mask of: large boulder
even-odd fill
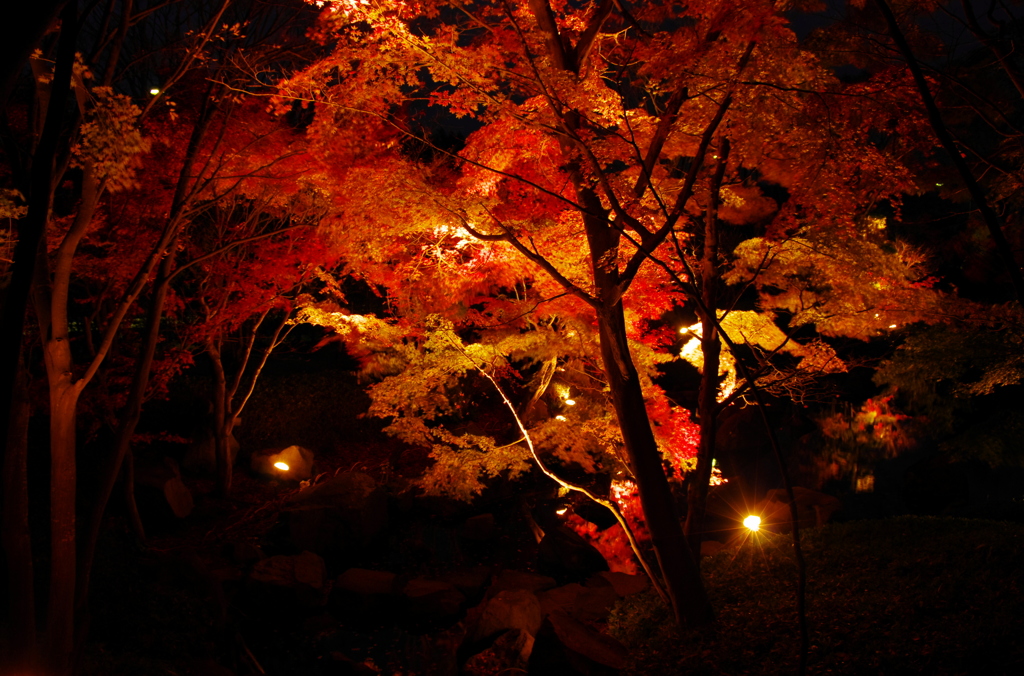
[[[466,676],[498,676],[511,673],[526,673],[529,660],[535,640],[533,635],[520,629],[508,630],[499,636],[490,647],[468,659],[463,667],[462,674]]]
[[[611,585],[588,587],[575,583],[570,583],[538,594],[544,615],[549,616],[558,613],[563,613],[583,622],[606,622],[610,610],[620,597]]]
[[[799,527],[804,528],[819,527],[828,522],[831,516],[842,508],[842,503],[838,498],[803,487],[794,486],[793,490],[797,508]],[[784,533],[790,531],[792,518],[787,490],[782,489],[774,489],[768,491],[765,499],[759,504],[755,513],[761,515],[761,524],[763,528]]]
[[[597,631],[568,615],[563,613],[553,613],[548,619],[559,641],[564,647],[570,662],[580,673],[588,674],[607,673],[607,670],[621,670],[628,665],[628,650],[614,638]]]
[[[608,563],[596,548],[568,527],[560,524],[545,528],[545,533],[538,546],[538,561],[540,570],[562,580],[585,580],[597,572],[609,570]]]
[[[295,481],[305,481],[311,478],[314,459],[314,453],[308,449],[296,445],[292,445],[283,448],[267,449],[253,455],[250,462],[250,468],[254,473],[269,477]]]
[[[194,474],[214,476],[217,472],[216,451],[216,442],[211,430],[205,429],[188,447],[182,463],[185,470]],[[229,463],[232,467],[238,454],[240,446],[232,432],[227,438],[229,459]],[[236,422],[235,427],[240,423],[240,419]]]
[[[454,586],[469,599],[479,599],[491,577],[491,569],[485,566],[477,566],[479,567],[455,569],[441,575],[437,578]]]
[[[261,591],[279,601],[293,601],[302,607],[313,607],[323,605],[326,601],[329,589],[325,563],[321,557],[309,551],[304,551],[297,555],[280,555],[267,558],[257,562],[253,567],[250,577],[250,581],[258,592]]]
[[[336,588],[362,595],[385,595],[394,593],[396,574],[386,571],[381,571],[358,568],[350,568],[340,575],[335,584]]]
[[[138,463],[135,470],[135,482],[139,504],[162,504],[161,511],[168,511],[178,518],[183,518],[191,514],[194,505],[191,493],[182,481],[177,464],[172,458],[166,457],[158,464]]]
[[[644,575],[633,575],[625,573],[604,571],[597,574],[586,582],[586,586],[591,587],[597,587],[609,585],[613,588],[617,595],[621,597],[625,597],[645,591],[650,585],[649,579]]]
[[[495,577],[485,596],[489,599],[501,591],[510,590],[524,590],[536,593],[555,587],[557,583],[552,577],[508,569],[499,572]]]
[[[543,619],[540,601],[534,593],[524,589],[508,589],[497,593],[482,605],[473,635],[474,640],[481,640],[511,629],[518,629],[535,636],[539,630]]]
[[[291,544],[300,549],[306,549],[336,560],[341,564],[354,562],[376,536],[384,531],[387,525],[387,499],[383,491],[370,476],[356,472],[345,472],[298,493],[281,513]]]
[[[409,581],[401,591],[407,600],[407,615],[416,619],[430,619],[435,620],[453,616],[460,611],[465,601],[465,596],[451,584],[440,581],[417,578]]]

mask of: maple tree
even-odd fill
[[[936,147],[909,158],[918,176],[921,196],[907,207],[907,217],[896,227],[900,237],[916,244],[940,277],[938,286],[952,292],[942,305],[942,314],[932,327],[911,327],[906,343],[884,361],[874,379],[893,397],[893,407],[929,419],[928,432],[918,425],[922,438],[930,437],[955,457],[981,457],[990,463],[1017,462],[1013,437],[1021,424],[1014,413],[992,399],[995,392],[1007,393],[1018,381],[1016,337],[1021,332],[1021,226],[1014,214],[1019,211],[1021,131],[1015,121],[1024,98],[1020,68],[1011,54],[1019,36],[1019,3],[1001,3],[983,8],[971,2],[877,2],[851,6],[826,27],[813,34],[807,44],[829,65],[855,71],[860,79],[883,79],[889,73],[911,71],[917,100],[924,106]],[[948,371],[932,360],[940,356]],[[984,396],[990,404],[978,406]],[[970,372],[961,367],[972,363]]]
[[[22,105],[9,104],[7,158],[12,180],[28,197],[24,216],[19,223],[4,308],[5,367],[23,353],[19,304],[31,293],[49,389],[50,523],[45,653],[34,635],[33,568],[25,465],[29,408],[26,368],[10,379],[19,398],[5,440],[4,543],[12,612],[5,620],[18,648],[10,656],[13,666],[36,665],[58,674],[72,669],[72,652],[85,608],[91,567],[103,511],[131,441],[149,385],[169,283],[174,277],[179,243],[205,213],[248,192],[251,200],[272,185],[279,211],[296,196],[287,179],[299,170],[286,164],[299,155],[288,147],[290,131],[264,113],[262,104],[245,106],[245,91],[231,93],[230,75],[238,64],[225,56],[245,53],[245,67],[259,66],[259,42],[226,19],[256,18],[262,4],[245,4],[229,15],[227,1],[197,9],[173,3],[158,8],[122,3],[115,14],[113,3],[93,18],[69,2],[59,28],[54,71],[45,51],[32,57],[35,103],[47,109],[41,128]],[[149,311],[132,367],[127,397],[115,396],[108,409],[117,410],[114,449],[105,462],[90,518],[79,521],[76,506],[79,486],[76,455],[80,400],[86,387],[110,375],[126,322],[138,299],[148,296]],[[143,108],[115,88],[131,80],[118,70],[119,59],[155,54],[158,44],[135,41],[133,31],[172,25],[178,18],[197,29],[186,38],[183,53],[171,49],[163,88],[153,88]],[[33,146],[31,180],[19,173],[14,149],[21,140]],[[84,311],[85,341],[72,334],[72,322],[92,302],[92,311]],[[223,244],[228,249],[274,235],[266,231]],[[94,49],[90,64],[75,49]],[[253,21],[271,34],[281,26]],[[196,104],[178,113],[176,102]],[[182,37],[169,31],[163,37],[172,42]],[[53,255],[35,254],[41,244]],[[147,182],[138,181],[139,170],[146,170]],[[65,203],[54,209],[55,194]],[[198,67],[213,83],[195,74]]]
[[[677,612],[697,625],[711,618],[691,554],[684,544],[645,402],[645,389],[630,340],[675,304],[692,303],[700,320],[700,360],[706,371],[698,408],[702,441],[688,515],[696,546],[714,442],[722,342],[791,355],[817,371],[842,368],[823,342],[799,343],[775,327],[773,312],[784,312],[792,328],[812,324],[825,335],[874,336],[891,325],[894,311],[907,323],[921,316],[936,296],[922,287],[912,251],[892,256],[873,233],[871,206],[914,185],[898,156],[924,143],[912,116],[893,116],[892,103],[906,104],[906,83],[877,82],[847,92],[804,51],[770,3],[653,4],[631,14],[609,1],[574,7],[544,3],[391,4],[328,3],[315,36],[331,44],[334,53],[286,82],[283,93],[316,109],[310,129],[329,164],[331,149],[352,128],[381,142],[365,147],[389,167],[381,173],[339,167],[346,240],[365,238],[367,275],[387,286],[373,260],[394,262],[395,248],[432,234],[441,247],[416,257],[442,265],[446,256],[458,260],[432,310],[461,308],[464,326],[481,317],[507,317],[506,310],[474,314],[474,301],[451,304],[454,273],[489,282],[492,297],[512,273],[530,282],[504,285],[534,292],[529,301],[589,326],[625,449],[623,463],[637,480],[653,542]],[[466,129],[464,143],[435,143],[414,102],[424,100],[447,111],[446,123]],[[739,295],[719,292],[726,282],[762,290],[760,314],[735,309]],[[870,138],[879,129],[900,131],[899,152],[884,151]],[[393,406],[396,423],[423,432],[421,403],[406,421]],[[498,256],[507,262],[500,278],[479,275]],[[353,197],[370,180],[374,199]],[[722,322],[731,322],[737,336],[720,336]],[[429,308],[418,286],[415,310]],[[746,238],[730,266],[731,249]],[[470,235],[478,244],[455,244]]]

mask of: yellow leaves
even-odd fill
[[[813,341],[807,344],[800,343],[788,336],[776,325],[773,314],[750,311],[739,311],[719,312],[719,327],[733,343],[750,347],[763,354],[785,353],[798,359],[798,363],[795,368],[810,375],[818,375],[845,371],[845,365],[832,348],[821,341]],[[735,358],[724,339],[720,339],[721,343],[719,400],[729,396],[736,388],[738,380]],[[681,334],[691,337],[680,352],[680,357],[703,372],[704,364],[701,348],[702,328],[700,323],[681,330]]]
[[[116,94],[109,87],[97,87],[92,91],[93,103],[80,130],[80,139],[73,147],[73,166],[82,167],[90,165],[96,173],[98,179],[105,182],[108,190],[115,191],[136,186],[136,171],[141,165],[141,155],[149,150],[150,142],[144,138],[136,123],[141,112],[126,95]]]

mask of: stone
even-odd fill
[[[514,570],[502,570],[495,578],[487,593],[488,598],[493,596],[499,592],[512,589],[520,589],[532,592],[538,592],[555,587],[556,583],[555,579],[547,576]]]
[[[478,542],[486,542],[494,539],[497,532],[495,519],[493,514],[485,513],[468,518],[464,523],[461,530],[462,537],[469,541]]]
[[[595,630],[564,613],[554,613],[548,618],[560,643],[578,658],[572,661],[577,664],[584,661],[590,661],[611,669],[620,670],[628,665],[628,650],[614,638]]]
[[[189,445],[182,463],[186,470],[194,474],[213,476],[217,474],[216,451],[216,442],[211,429],[206,428],[197,439]],[[228,437],[228,451],[230,465],[234,466],[240,447],[232,432]],[[240,424],[241,419],[236,419],[235,428]]]
[[[711,557],[716,555],[726,548],[726,545],[720,542],[713,540],[704,540],[701,544],[701,556],[707,557]]]
[[[160,501],[164,503],[177,518],[184,518],[191,514],[194,507],[193,499],[190,491],[182,481],[180,471],[175,460],[166,456],[161,463],[154,465],[139,463],[135,469],[135,485],[141,491],[147,490],[153,495],[158,495]]]
[[[536,637],[543,620],[541,603],[534,593],[525,589],[509,589],[499,592],[483,603],[474,633],[474,640],[483,639],[510,629],[520,629]]]
[[[253,542],[239,541],[239,542],[230,543],[228,553],[232,561],[238,565],[247,566],[255,563],[265,557],[261,548]]]
[[[842,502],[833,496],[803,487],[794,486],[793,490],[796,503],[800,528],[820,527],[828,522],[832,514],[842,509]],[[768,491],[764,500],[758,505],[756,513],[762,517],[761,528],[784,533],[791,529],[791,516],[788,493],[783,489],[773,489]]]
[[[334,587],[362,595],[385,595],[394,593],[396,575],[390,572],[356,568],[350,568],[341,574]]]
[[[534,635],[519,629],[507,631],[499,636],[489,648],[469,658],[464,665],[462,672],[463,676],[496,676],[517,672],[526,673],[529,660],[535,641]]]
[[[371,477],[357,472],[345,472],[300,492],[291,498],[289,506],[281,511],[281,518],[285,522],[289,540],[295,547],[338,559],[343,563],[351,560],[364,551],[371,540],[385,529],[388,521],[386,496]]]
[[[418,578],[409,581],[401,591],[408,601],[408,614],[419,618],[440,619],[454,615],[459,612],[465,602],[465,596],[452,585],[444,582]]]
[[[294,495],[289,502],[300,505],[324,505],[352,511],[363,519],[363,532],[376,533],[387,526],[387,500],[385,494],[371,476],[355,471],[340,473]]]
[[[485,565],[472,568],[459,569],[442,574],[438,579],[453,585],[468,598],[479,598],[491,577],[491,569]]]
[[[596,572],[607,571],[609,567],[607,562],[597,549],[568,527],[560,525],[548,527],[538,546],[538,560],[540,569],[562,579],[574,579],[585,580]]]
[[[254,473],[276,478],[293,481],[303,481],[311,479],[314,459],[314,452],[297,445],[292,445],[284,448],[274,449],[267,449],[253,455],[250,462],[250,468]]]
[[[297,555],[278,555],[261,560],[254,565],[250,577],[251,582],[283,590],[290,590],[300,605],[307,607],[322,605],[326,600],[328,589],[325,563],[321,557],[309,551],[305,551]]]
[[[587,586],[602,586],[602,584],[609,584],[614,590],[618,596],[624,597],[643,592],[651,585],[647,577],[643,575],[634,575],[618,572],[603,571],[596,574],[591,580],[587,582]]]
[[[585,587],[577,583],[572,583],[537,594],[545,617],[557,613],[567,614],[583,622],[606,622],[610,610],[620,597],[610,585],[599,587]]]

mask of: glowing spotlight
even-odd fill
[[[891,329],[895,329],[897,328],[897,324],[892,324],[888,327]]]
[[[576,404],[575,400],[566,398],[564,401],[564,403],[569,406],[572,406]]]
[[[761,522],[761,518],[756,515],[751,515],[746,517],[743,521],[743,525],[751,531],[755,532],[759,530]]]
[[[274,463],[274,467],[282,471],[287,471],[291,468],[287,463],[279,461],[279,462]]]
[[[564,507],[557,510],[556,509],[556,514],[560,515],[564,515],[567,511],[567,507]]]
[[[558,415],[554,417],[556,418],[555,419],[559,421],[565,421],[568,419],[563,415]]]
[[[160,89],[156,88],[152,88],[148,91],[151,95],[155,96],[161,94]]]

